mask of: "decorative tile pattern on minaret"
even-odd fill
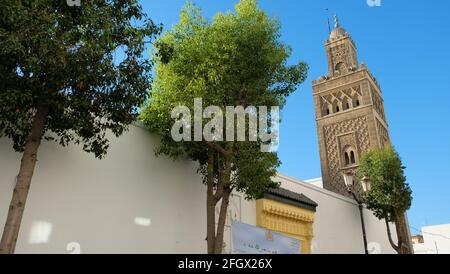
[[[388,126],[384,110],[381,88],[376,80],[364,64],[359,64],[358,59],[356,45],[345,29],[340,26],[337,16],[335,16],[335,27],[325,45],[328,64],[328,74],[313,82],[313,93],[320,152],[321,165],[324,188],[340,194],[348,195],[342,177],[342,173],[356,170],[363,152],[375,147],[381,147],[390,141]]]

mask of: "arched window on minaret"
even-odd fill
[[[327,103],[323,103],[322,110],[322,116],[326,116],[331,114],[332,112],[332,107],[331,105]]]
[[[353,150],[350,152],[350,163],[352,164],[356,164],[356,160],[355,153]]]
[[[347,110],[350,109],[350,102],[349,98],[346,97],[343,101],[343,110]]]
[[[343,62],[339,62],[335,67],[335,71],[338,76],[341,75],[345,74],[347,71],[346,64]]]
[[[339,101],[337,100],[339,99],[335,99],[332,104],[332,109],[333,113],[337,113],[341,111],[341,105]]]
[[[349,166],[350,164],[350,158],[348,152],[345,152],[345,157],[344,155],[345,161],[345,166]]]
[[[344,149],[343,154],[343,161],[344,167],[352,166],[357,164],[356,151],[352,146],[348,146]]]
[[[361,100],[362,98],[357,94],[355,94],[352,99],[352,107],[355,108],[361,106]]]

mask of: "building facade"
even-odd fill
[[[325,44],[328,66],[328,75],[322,77],[318,80],[313,81],[313,91],[320,155],[323,182],[324,188],[347,196],[342,174],[346,172],[355,172],[363,152],[375,147],[381,147],[390,141],[388,126],[385,114],[381,89],[377,81],[366,66],[359,63],[356,45],[348,33],[340,25],[336,16],[335,21],[335,27]]]
[[[413,245],[415,254],[450,254],[450,224],[444,224],[442,225],[438,225],[422,227],[421,231],[422,235],[417,235],[413,237]]]

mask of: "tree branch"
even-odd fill
[[[223,148],[219,146],[220,148],[224,150],[224,159],[223,163],[219,163],[218,171],[219,175],[218,182],[218,187],[215,196],[216,205],[223,197],[225,188],[230,188],[231,164],[231,157],[233,152],[233,148],[232,144],[228,143],[226,149]]]
[[[205,140],[206,145],[211,149],[215,150],[222,154],[223,156],[227,156],[227,152],[224,148],[217,144],[212,142],[206,142]]]

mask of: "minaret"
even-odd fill
[[[387,121],[385,115],[381,89],[377,81],[364,64],[359,64],[356,45],[345,29],[340,26],[339,19],[335,16],[335,27],[325,44],[328,66],[328,74],[313,82],[313,93],[315,108],[323,182],[324,188],[341,194],[347,195],[342,173],[356,170],[363,152],[371,148],[384,146],[390,140]]]

